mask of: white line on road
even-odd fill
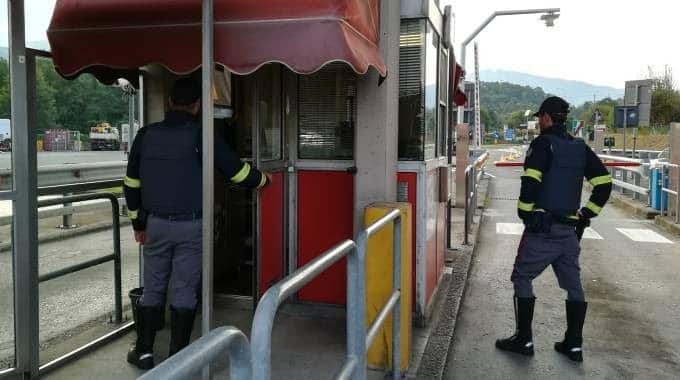
[[[647,229],[637,229],[617,228],[618,231],[630,239],[637,242],[649,242],[656,243],[673,244],[673,242],[669,240],[657,233],[651,230]]]
[[[524,230],[524,225],[521,223],[496,223],[496,234],[513,235],[521,235]],[[602,236],[589,226],[585,231],[583,237],[585,239],[603,240]]]
[[[603,240],[602,236],[593,229],[594,228],[588,227],[584,232],[583,237],[584,239],[588,239]]]
[[[524,230],[524,225],[521,223],[496,223],[496,234],[513,235],[521,235]]]

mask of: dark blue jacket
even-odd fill
[[[149,125],[138,132],[130,151],[126,176],[124,180],[124,192],[131,219],[135,230],[144,230],[147,214],[171,215],[200,213],[202,209],[202,180],[201,127],[189,113],[178,111],[169,111],[162,122]],[[238,155],[222,140],[215,137],[215,167],[234,183],[250,188],[263,187],[267,181],[266,176],[239,159]]]

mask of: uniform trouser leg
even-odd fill
[[[199,219],[194,221],[178,222],[172,227],[177,235],[182,237],[177,240],[173,258],[173,273],[171,286],[173,290],[173,297],[171,305],[171,335],[169,355],[172,355],[188,345],[190,339],[196,312],[198,289],[201,283],[202,265],[202,223]]]
[[[560,287],[567,292],[567,300],[585,302],[585,297],[581,281],[579,260],[580,248],[575,232],[572,238],[564,239],[562,248],[564,252],[552,263],[552,267]]]
[[[172,271],[174,245],[170,235],[167,230],[167,221],[162,220],[151,216],[148,221],[147,226],[147,238],[144,249],[144,290],[141,304],[145,306],[160,306],[165,304],[168,285]]]
[[[551,262],[554,255],[551,251],[553,247],[545,243],[548,234],[542,233],[530,233],[525,231],[521,238],[511,277],[513,283],[515,296],[521,298],[534,298],[532,282],[537,277],[544,271]]]
[[[582,332],[586,314],[587,306],[580,276],[579,256],[580,252],[580,247],[577,239],[574,235],[573,239],[565,241],[563,254],[557,260],[553,262],[552,266],[561,288],[567,291],[567,299],[565,305],[567,324],[564,340],[555,344],[555,350],[568,356],[571,360],[579,362],[583,360],[582,351]]]

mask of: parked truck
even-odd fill
[[[113,151],[120,150],[120,144],[121,142],[119,130],[106,122],[102,122],[90,128],[90,146],[92,151],[103,150],[111,150]]]

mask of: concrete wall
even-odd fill
[[[670,162],[680,166],[680,123],[671,123],[671,126],[669,134],[670,156]],[[678,192],[678,182],[679,168],[671,169],[670,188]],[[669,196],[670,201],[669,204],[669,210],[672,215],[674,215],[676,209],[675,197]]]
[[[380,52],[387,66],[387,76],[381,85],[379,85],[379,74],[374,70],[370,70],[368,74],[359,77],[357,100],[357,122],[355,140],[355,157],[357,169],[355,181],[355,230],[362,226],[364,207],[375,202],[396,202],[396,189],[398,126],[398,112],[400,9],[400,1],[381,1]]]

